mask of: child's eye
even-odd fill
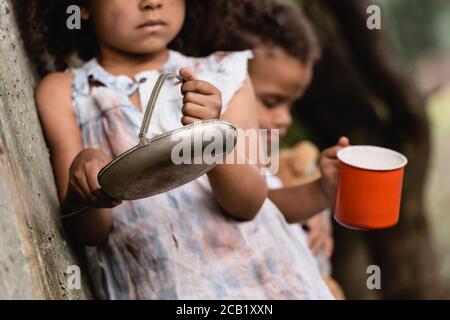
[[[279,103],[278,101],[274,100],[269,100],[263,99],[263,101],[262,101],[265,107],[269,108],[273,108],[277,106]]]

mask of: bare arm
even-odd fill
[[[223,209],[236,218],[242,220],[249,220],[253,219],[261,207],[267,196],[267,187],[264,177],[260,174],[258,166],[253,164],[221,164],[208,173],[209,180],[211,184],[215,198]],[[232,123],[238,128],[245,130],[249,129],[258,130],[257,113],[253,89],[250,79],[247,78],[243,87],[234,97],[222,118]],[[235,150],[229,157],[242,156],[246,156],[245,144],[243,136],[239,136]]]
[[[95,196],[90,191],[100,190],[95,178],[99,164],[107,160],[96,161],[97,167],[89,164],[89,157],[94,158],[102,152],[98,150],[83,150],[82,136],[76,121],[76,117],[71,105],[71,87],[73,79],[73,75],[66,73],[54,73],[44,78],[36,88],[35,97],[41,122],[51,154],[51,160],[61,206],[61,210],[63,215],[88,205],[105,206],[99,196]],[[111,209],[105,208],[93,208],[64,220],[64,224],[71,238],[76,242],[89,245],[95,245],[104,242],[107,238],[112,225]],[[79,161],[74,162],[75,158]]]
[[[269,190],[269,197],[281,211],[285,217],[286,221],[290,223],[304,222],[313,216],[329,207],[329,201],[320,184],[320,180],[319,179],[310,183],[303,185],[278,189]]]
[[[321,178],[304,185],[269,191],[269,197],[278,207],[284,215],[287,221],[291,223],[300,222],[304,222],[316,214],[331,206],[334,202],[334,198],[337,185],[338,163],[337,155],[338,151],[350,145],[348,138],[341,137],[336,146],[325,150],[321,153],[320,160]]]

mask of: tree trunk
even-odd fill
[[[375,144],[395,149],[405,154],[409,160],[405,177],[400,221],[396,227],[384,231],[370,232],[354,232],[335,225],[336,245],[334,264],[336,278],[341,282],[349,298],[376,298],[397,299],[408,298],[421,299],[443,297],[444,289],[439,274],[437,259],[434,253],[423,201],[425,183],[430,151],[430,133],[423,99],[416,88],[401,72],[383,37],[384,22],[381,30],[369,30],[366,26],[368,2],[359,0],[334,1],[330,0],[311,1],[297,0],[317,28],[323,47],[323,58],[316,68],[314,80],[304,99],[295,107],[295,114],[314,140],[322,147],[335,144],[340,135],[350,135],[353,144]],[[382,289],[378,291],[369,291],[366,286],[366,268],[372,264],[379,265],[381,269]]]

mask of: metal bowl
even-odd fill
[[[233,125],[227,122],[218,120],[211,120],[193,124],[165,133],[147,141],[144,145],[140,144],[122,154],[113,160],[99,172],[98,180],[102,188],[110,197],[120,200],[134,200],[148,197],[171,190],[194,180],[211,170],[223,159],[234,150],[237,139],[237,130]],[[208,157],[208,153],[204,152],[211,149],[211,143],[218,143],[219,148],[214,148],[213,156],[215,161]],[[182,151],[177,156],[177,161],[174,161],[174,151],[178,151],[182,145]],[[209,139],[212,135],[215,139]]]

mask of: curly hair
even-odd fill
[[[186,19],[182,29],[169,47],[188,55],[197,56],[204,56],[216,51],[233,51],[251,49],[259,42],[281,46],[291,55],[298,58],[302,61],[314,61],[319,57],[320,51],[318,41],[310,24],[301,12],[290,6],[282,5],[273,0],[186,0]],[[98,45],[95,34],[90,21],[83,21],[83,27],[79,30],[70,30],[66,27],[67,9],[70,5],[77,5],[81,7],[88,5],[89,0],[16,0],[14,4],[17,18],[27,52],[40,76],[52,71],[60,71],[66,69],[74,57],[86,61],[96,56],[98,52]]]
[[[215,51],[234,51],[252,49],[261,44],[281,47],[289,54],[304,63],[310,62],[314,63],[321,57],[321,50],[318,38],[310,22],[298,7],[282,4],[275,0],[213,0],[208,13],[208,19],[203,22],[202,29],[186,34],[181,42],[176,43],[178,50],[186,54],[198,56],[207,55]]]
[[[71,55],[76,54],[82,59],[88,59],[92,57],[96,54],[97,44],[93,31],[88,20],[81,30],[70,30],[66,28],[67,8],[71,5],[85,6],[88,0],[16,0],[15,5],[15,9],[17,18],[27,52],[36,67],[39,74],[41,75],[54,70],[62,70],[67,67]]]
[[[67,8],[72,5],[82,7],[88,5],[89,0],[16,0],[14,4],[17,19],[28,55],[32,61],[39,75],[44,75],[51,71],[60,71],[67,68],[74,57],[86,61],[98,55],[98,43],[90,20],[84,21],[81,30],[70,30],[66,27],[67,13]],[[182,30],[174,42],[176,47],[181,47],[185,43],[184,39],[190,38],[188,30],[202,30],[202,16],[206,16],[210,10],[212,1],[206,0],[186,0],[186,20]]]

